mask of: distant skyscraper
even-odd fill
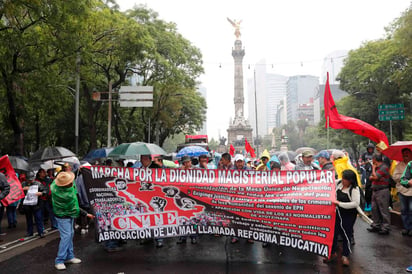
[[[311,98],[315,98],[314,97],[319,85],[319,78],[315,76],[305,75],[299,75],[295,76],[289,77],[287,84],[287,103],[286,101],[287,109],[287,120],[296,122],[299,120],[298,111],[299,106],[301,105],[310,103]]]
[[[286,94],[286,89],[287,77],[282,75],[274,74],[270,74],[266,72],[266,64],[264,60],[262,60],[255,65],[255,79],[248,79],[248,108],[249,120],[254,131],[256,127],[255,104],[255,83],[256,85],[256,97],[258,112],[257,110],[258,122],[258,127],[259,135],[263,136],[271,133],[273,128],[278,126],[276,118],[277,112],[281,101]]]

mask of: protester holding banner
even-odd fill
[[[223,153],[219,163],[218,169],[232,170],[234,167],[231,161],[231,155],[228,153]]]
[[[330,160],[330,156],[328,152],[329,151],[323,150],[314,156],[315,159],[317,159],[322,170],[334,170],[334,168],[333,164]]]
[[[256,167],[256,170],[261,171],[268,171],[269,169],[267,165],[270,159],[270,155],[268,151],[265,149],[262,153],[261,157],[260,158],[261,163]]]
[[[357,215],[357,208],[360,203],[360,193],[357,184],[357,180],[356,173],[352,170],[349,169],[342,172],[342,181],[337,185],[336,200],[332,202],[337,205],[336,209],[335,230],[330,258],[324,260],[325,263],[329,263],[337,259],[338,236],[342,236],[343,241],[342,262],[344,266],[349,266],[349,255],[351,251],[349,247],[350,245],[350,239],[353,234],[353,228]]]
[[[208,165],[208,156],[206,155],[200,155],[199,158],[199,168],[207,169],[209,168]]]
[[[290,161],[288,154],[285,152],[281,152],[278,156],[278,158],[281,164],[281,170],[290,170],[288,171],[294,170],[295,165],[292,163]]]
[[[60,234],[60,240],[58,252],[55,261],[55,268],[58,270],[62,270],[66,269],[65,263],[74,264],[82,263],[80,259],[75,258],[73,248],[74,225],[74,221],[80,214],[94,219],[94,216],[81,209],[78,203],[76,188],[74,182],[75,174],[71,172],[60,172],[51,185],[51,190],[53,206],[53,210],[55,214]]]
[[[42,212],[41,208],[43,201],[40,197],[47,195],[48,191],[41,183],[35,180],[35,174],[31,171],[27,176],[25,181],[22,185],[25,195],[23,202],[23,206],[24,212],[26,219],[27,230],[26,237],[33,236],[33,217],[37,228],[38,234],[42,239],[44,236],[44,230]]]
[[[183,156],[182,159],[182,164],[181,169],[187,170],[192,169],[192,164],[191,160],[189,156]],[[191,234],[190,236],[192,245],[193,244],[197,244],[198,240],[198,235],[194,234]],[[187,242],[187,236],[180,236],[177,242],[175,243],[179,244],[182,244]]]
[[[4,174],[0,173],[0,201],[2,200],[8,195],[10,191],[10,187],[8,182]],[[0,202],[0,235],[4,235],[7,233],[3,233],[1,230],[1,222],[3,217],[4,211],[4,207],[2,203]]]
[[[245,164],[244,160],[244,156],[241,154],[236,154],[234,157],[234,170],[249,170]],[[232,236],[231,239],[231,243],[233,244],[238,242],[240,238]],[[254,242],[252,239],[248,239],[247,242],[251,244],[255,243]]]
[[[296,164],[295,169],[296,170],[320,170],[320,168],[317,164],[313,163],[313,159],[314,153],[311,151],[313,150],[306,150],[302,152],[302,161]]]

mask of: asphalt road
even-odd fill
[[[265,248],[258,242],[251,244],[242,239],[236,244],[231,244],[228,237],[201,236],[197,245],[190,244],[190,240],[184,245],[176,245],[177,238],[165,239],[164,248],[156,248],[154,244],[142,245],[135,241],[129,241],[120,252],[108,253],[103,249],[102,245],[95,242],[92,228],[87,235],[75,235],[75,255],[83,260],[82,264],[74,265],[67,265],[67,271],[57,271],[54,267],[54,261],[58,246],[58,233],[49,233],[42,239],[36,237],[30,242],[15,248],[0,250],[0,273],[115,273],[284,273],[406,273],[405,268],[412,263],[412,237],[401,236],[399,228],[393,226],[390,235],[385,236],[367,232],[367,224],[358,218],[355,228],[356,245],[352,246],[351,263],[350,267],[345,267],[339,262],[328,265],[322,262],[322,257],[292,249],[273,245]],[[8,246],[3,241],[2,246]]]

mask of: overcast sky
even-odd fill
[[[244,95],[247,103],[247,78],[253,78],[254,65],[262,59],[266,60],[267,72],[289,76],[307,74],[317,76],[322,80],[321,70],[323,59],[330,53],[337,50],[348,50],[360,48],[362,42],[383,38],[385,33],[384,28],[410,6],[410,0],[277,0],[237,0],[117,0],[122,10],[130,9],[136,4],[144,4],[158,13],[161,19],[176,23],[179,32],[202,52],[205,72],[199,79],[207,90],[208,114],[208,135],[217,139],[219,135],[227,137],[227,129],[229,125],[229,119],[234,117],[234,64],[231,52],[235,39],[233,26],[227,21],[227,17],[237,21],[241,20],[241,39],[246,53],[243,60],[244,74]],[[245,105],[246,117],[248,107]]]

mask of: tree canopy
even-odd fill
[[[1,73],[0,90],[2,109],[0,124],[2,128],[1,136],[3,141],[0,147],[2,153],[28,155],[40,147],[59,145],[75,150],[75,93],[78,85],[80,97],[80,113],[79,154],[83,156],[89,149],[105,146],[107,141],[108,100],[93,101],[94,92],[108,93],[109,84],[114,92],[112,106],[112,144],[139,141],[157,141],[161,146],[165,139],[179,133],[190,133],[200,128],[205,120],[206,102],[198,92],[196,80],[203,71],[201,52],[177,31],[176,24],[158,19],[157,13],[144,6],[137,6],[126,12],[120,12],[113,1],[84,0],[74,1],[3,1],[0,11],[0,69]],[[149,85],[154,87],[153,108],[121,108],[116,101],[119,88],[125,85]]]

